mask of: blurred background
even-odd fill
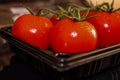
[[[75,3],[79,5],[86,6],[90,6],[88,5],[92,3],[94,5],[99,4],[103,2],[107,2],[111,3],[113,1],[111,0],[0,0],[0,25],[12,24],[15,19],[20,15],[27,12],[23,7],[23,6],[27,6],[31,8],[32,10],[36,11],[43,7],[46,7],[54,9],[55,9],[57,4],[58,5],[66,6],[67,3],[71,2]],[[120,0],[113,0],[115,1],[114,6],[114,8],[118,8],[120,7],[119,2],[120,4]]]
[[[46,7],[54,9],[57,8],[54,6],[59,5],[65,6],[66,4],[67,3],[72,2],[77,4],[84,5],[80,2],[83,1],[81,2],[85,2],[85,0],[0,0],[0,25],[12,24],[13,22],[17,17],[18,16],[22,14],[28,12],[22,7],[24,6],[28,6],[29,7],[34,11],[36,11],[43,7]]]
[[[91,3],[94,5],[99,4],[105,2],[109,2],[110,4],[113,0],[4,0],[0,0],[0,25],[4,25],[13,23],[14,20],[20,15],[27,12],[23,7],[23,6],[27,6],[31,8],[32,10],[36,11],[43,7],[46,7],[54,9],[55,9],[57,4],[58,5],[66,6],[67,3],[72,2],[78,4],[78,5],[89,6],[90,2]],[[120,7],[119,2],[120,4],[120,0],[115,0],[113,1],[115,1],[114,6],[114,8],[118,8]]]

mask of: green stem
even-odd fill
[[[25,7],[28,11],[30,14],[35,15],[35,14],[29,7]]]
[[[46,13],[44,12],[51,13],[57,15],[57,19],[60,19],[66,17],[73,20],[82,21],[86,20],[86,18],[90,10],[90,8],[84,8],[85,12],[84,10],[85,14],[81,16],[80,14],[83,10],[82,7],[80,8],[76,5],[78,7],[72,6],[68,6],[68,8],[66,9],[62,8],[64,7],[58,6],[58,9],[60,10],[55,11],[51,9],[47,8],[43,8],[38,11],[37,15],[40,16],[38,15],[43,15]],[[74,5],[75,5],[75,4],[74,3]]]
[[[81,9],[79,10],[83,10],[83,11],[87,9],[86,7],[83,7],[73,3],[70,3],[69,6],[71,6]]]
[[[114,4],[114,0],[112,0],[112,3],[110,4],[106,2],[100,5],[99,7],[101,7],[98,9],[106,12],[114,12],[120,10],[119,8],[115,10],[114,10],[113,6]]]
[[[50,13],[57,14],[55,11],[47,8],[43,8],[41,9],[40,9],[36,15],[40,16],[41,15],[45,15],[44,11]]]
[[[61,11],[59,12],[66,12],[66,11],[63,7],[59,6],[56,7]]]
[[[113,10],[112,12],[120,11],[120,8]]]
[[[81,17],[81,21],[83,21],[87,19],[88,18],[86,18],[90,10],[89,7],[85,14]]]

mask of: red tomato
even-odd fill
[[[47,49],[49,47],[50,43],[50,33],[53,26],[50,20],[45,17],[41,16],[35,16],[30,14],[26,14],[21,16],[14,22],[12,29],[12,34],[17,37],[29,43],[42,49]]]
[[[96,17],[89,19],[88,21],[94,25],[97,31],[98,35],[98,42],[97,47],[100,48],[106,47],[112,45],[119,43],[120,43],[120,34],[119,36],[120,32],[120,13],[118,12],[108,13],[110,12],[90,12],[89,16],[93,15],[91,16],[95,15]]]
[[[60,20],[53,29],[51,39],[51,46],[53,50],[53,51],[57,52],[61,52],[69,54],[74,54],[78,52],[83,52],[93,50],[96,48],[97,38],[96,30],[95,30],[94,26],[90,24],[91,23],[85,21],[81,22],[75,21],[72,20],[67,18],[64,18]]]
[[[50,21],[54,24],[52,25],[56,25],[57,21],[58,23],[57,16],[55,15],[53,15],[50,20],[52,20]]]

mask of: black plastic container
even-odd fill
[[[71,55],[59,55],[62,53],[56,53],[52,51],[48,50],[42,50],[31,45],[15,37],[11,34],[11,26],[4,26],[4,27],[0,29],[0,36],[7,40],[10,45],[11,50],[17,55],[19,59],[25,63],[25,64],[30,66],[37,70],[43,75],[49,78],[51,79],[49,80],[74,80],[87,77],[91,75],[95,74],[106,69],[113,67],[120,64],[120,44],[118,44],[108,47],[101,49],[97,49],[89,52],[77,54]]]

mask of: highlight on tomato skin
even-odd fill
[[[77,53],[90,51],[96,49],[97,41],[97,34],[96,30],[93,25],[86,21],[82,21],[82,22],[72,20],[67,18],[64,18],[62,19],[57,23],[53,29],[51,39],[51,46],[52,50],[56,52],[60,52],[68,54],[77,54]]]
[[[39,47],[41,49],[48,49],[50,45],[50,36],[53,25],[51,21],[47,18],[43,16],[37,16],[30,14],[25,14],[21,16],[13,23],[12,32],[12,34],[16,37],[28,43],[33,45],[34,46]]]

